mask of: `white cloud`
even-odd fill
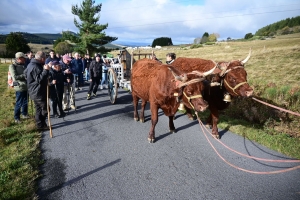
[[[108,29],[104,30],[107,35],[118,37],[120,41],[127,41],[146,42],[150,44],[157,37],[171,37],[174,43],[192,43],[194,38],[202,36],[204,32],[213,33],[219,33],[222,38],[232,37],[233,38],[242,38],[245,34],[250,32],[254,34],[258,29],[270,24],[286,18],[298,16],[300,12],[300,2],[297,0],[254,0],[250,1],[230,0],[223,1],[217,0],[204,1],[194,0],[132,0],[128,1],[116,0],[98,0],[97,4],[102,2],[102,10],[100,13],[100,24],[104,24],[108,23]],[[0,4],[0,33],[6,33],[18,31],[22,31],[32,33],[57,33],[65,30],[78,31],[73,22],[74,17],[71,11],[71,5],[79,4],[82,0],[72,0],[68,1],[54,0],[45,1],[35,0],[30,0],[22,1],[21,5],[18,0],[2,0]]]

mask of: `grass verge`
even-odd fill
[[[0,64],[0,88],[0,163],[0,199],[37,199],[35,192],[37,188],[36,181],[40,174],[38,168],[42,162],[40,155],[39,144],[41,136],[35,129],[34,119],[23,120],[21,124],[15,124],[14,121],[13,116],[15,100],[15,90],[7,88],[7,78],[8,64]],[[31,114],[31,108],[29,105],[29,114]]]

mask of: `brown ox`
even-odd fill
[[[247,82],[247,74],[245,70],[244,65],[249,59],[251,54],[251,49],[246,59],[242,61],[236,60],[229,62],[218,62],[217,67],[211,75],[207,79],[207,84],[205,88],[204,95],[204,99],[208,102],[209,106],[210,114],[207,120],[207,125],[212,126],[212,134],[218,138],[219,136],[217,125],[219,118],[219,110],[222,110],[228,107],[230,103],[223,100],[224,99],[224,95],[229,94],[234,97],[239,96],[245,97],[249,97],[253,94],[253,90]],[[185,73],[195,71],[206,71],[212,69],[216,64],[214,61],[197,58],[177,58],[171,65]],[[192,116],[188,107],[187,112],[190,119]]]
[[[145,106],[148,101],[150,102],[151,120],[152,125],[148,137],[150,143],[154,142],[155,138],[155,127],[158,121],[158,109],[161,108],[165,115],[169,117],[169,127],[171,132],[175,131],[173,120],[173,117],[177,111],[181,100],[187,108],[194,109],[197,111],[204,111],[209,105],[202,99],[202,93],[204,86],[202,82],[205,79],[194,74],[183,74],[179,71],[168,65],[162,65],[155,61],[148,59],[143,59],[138,61],[133,65],[132,72],[131,81],[134,110],[134,119],[138,122],[138,115],[137,108],[139,99],[142,99],[142,102],[140,116],[140,121],[144,123],[144,112]],[[207,72],[205,73],[199,75],[204,77],[206,74],[212,72]]]

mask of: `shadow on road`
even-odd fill
[[[110,167],[120,162],[121,160],[122,159],[118,159],[116,160],[111,162],[107,164],[79,176],[66,182],[61,183],[55,186],[45,190],[41,190],[38,194],[40,197],[47,198],[53,193],[58,190],[60,190],[60,189],[75,183],[85,178],[86,177],[98,172],[108,167]],[[49,175],[51,176],[56,176],[57,170],[49,172],[51,173],[53,173]],[[49,163],[49,165],[52,165],[57,164],[56,162],[54,163]],[[64,170],[59,170],[62,171]],[[63,173],[65,172],[60,172]]]

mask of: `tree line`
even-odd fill
[[[298,16],[296,17],[288,18],[277,22],[266,26],[258,30],[255,34],[257,36],[271,36],[276,34],[276,32],[281,30],[286,31],[283,29],[291,28],[296,26],[300,26],[300,16]],[[283,35],[285,33],[284,31]]]

